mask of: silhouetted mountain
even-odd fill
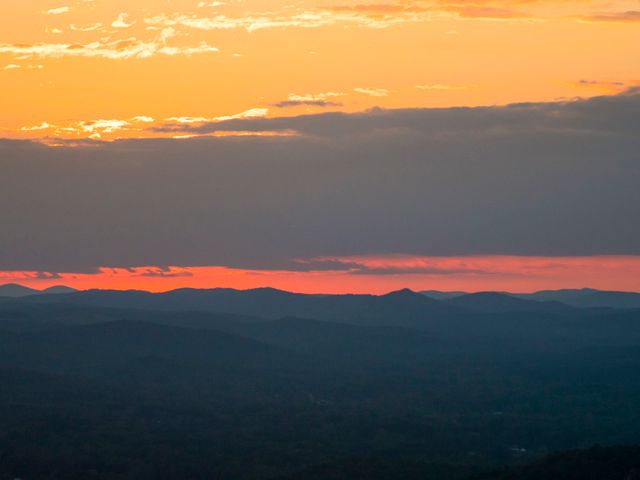
[[[511,293],[512,296],[528,300],[545,301],[558,301],[563,303],[567,303],[588,295],[599,292],[598,290],[587,288],[580,289],[570,289],[548,290],[544,290],[531,293]]]
[[[57,286],[52,286],[42,290],[41,293],[48,294],[59,294],[72,293],[78,291],[75,289],[67,286],[61,285],[55,285]]]
[[[98,307],[64,303],[34,303],[27,301],[9,299],[0,303],[0,331],[25,332],[44,331],[72,326],[110,322],[122,320],[139,321],[195,329],[222,331],[251,338],[296,351],[328,356],[333,352],[337,359],[369,360],[379,362],[424,360],[439,352],[454,354],[490,351],[497,348],[510,351],[514,354],[531,351],[559,351],[597,345],[628,345],[640,341],[640,325],[637,312],[632,310],[552,308],[533,302],[538,309],[509,304],[500,312],[492,302],[492,311],[474,311],[458,309],[456,314],[443,316],[438,315],[426,316],[409,325],[398,323],[394,314],[385,321],[383,316],[372,325],[294,317],[279,319],[224,313],[196,311],[188,312]],[[391,302],[406,296],[413,299],[413,294],[407,292],[392,295],[384,301]]]
[[[0,286],[0,297],[23,297],[37,294],[41,293],[40,291],[33,289],[17,284],[5,284]]]
[[[640,308],[640,293],[633,292],[605,291],[586,288],[582,289],[549,290],[536,292],[531,294],[513,294],[519,298],[541,301],[558,301],[575,307],[584,308]]]
[[[154,310],[159,311],[192,311],[221,312],[239,315],[256,316],[275,319],[285,317],[299,317],[359,324],[382,325],[417,325],[429,318],[446,316],[461,313],[457,307],[445,304],[409,290],[403,290],[379,296],[371,295],[312,295],[298,294],[267,288],[253,290],[213,289],[208,290],[182,289],[157,294],[141,291],[117,291],[91,290],[52,297],[38,296],[27,298],[33,302],[47,302],[68,303],[80,305]]]
[[[559,302],[573,307],[582,308],[621,308],[625,309],[640,308],[640,293],[634,292],[604,291],[587,288],[581,289],[571,289],[547,290],[529,293],[494,292],[525,300],[529,300],[541,302]],[[429,291],[419,292],[429,297],[440,300],[444,300],[458,298],[468,294],[464,292],[449,292],[430,290]]]
[[[17,284],[5,284],[0,286],[0,297],[12,297],[17,298],[35,295],[54,294],[71,293],[77,290],[64,286],[53,286],[43,290],[37,290]]]
[[[473,311],[489,313],[500,312],[554,312],[572,310],[570,307],[559,302],[526,300],[514,297],[508,294],[493,292],[483,292],[479,293],[468,294],[445,300],[445,302],[451,305]]]
[[[442,300],[449,299],[457,297],[468,294],[468,292],[458,291],[447,291],[429,290],[424,291],[420,291],[419,293],[434,299],[438,300]]]

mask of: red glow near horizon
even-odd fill
[[[539,257],[505,256],[434,257],[421,257],[402,255],[384,255],[380,256],[328,257],[311,260],[340,262],[345,265],[345,270],[310,271],[306,272],[275,270],[251,270],[214,266],[174,267],[163,268],[152,266],[129,268],[102,268],[96,273],[57,273],[26,271],[0,271],[0,283],[17,283],[39,289],[61,284],[80,289],[141,289],[155,292],[187,287],[196,288],[209,288],[222,287],[244,289],[268,287],[303,293],[368,293],[379,294],[403,288],[471,291],[503,290],[517,292],[527,292],[545,289],[576,288],[587,287],[612,290],[640,291],[640,256]]]

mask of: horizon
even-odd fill
[[[96,291],[109,291],[157,293],[161,294],[181,290],[196,290],[200,291],[215,290],[228,290],[240,292],[249,292],[259,290],[272,290],[287,293],[310,295],[364,295],[383,296],[404,291],[408,291],[412,293],[423,294],[430,292],[471,294],[484,293],[498,293],[519,295],[522,294],[530,294],[546,292],[575,291],[588,291],[610,293],[636,293],[640,294],[640,291],[624,290],[605,290],[588,287],[580,287],[556,289],[548,289],[528,291],[491,290],[463,291],[428,289],[414,289],[407,287],[381,292],[342,292],[336,293],[316,291],[314,292],[304,292],[292,290],[286,290],[268,286],[263,286],[248,288],[238,288],[217,286],[203,287],[195,287],[185,286],[174,288],[167,290],[148,290],[136,288],[119,289],[117,288],[109,289],[97,288],[76,289],[64,284],[54,284],[48,287],[39,289],[18,283],[5,283],[0,285],[0,288],[5,287],[20,287],[40,292],[56,288],[69,288],[77,292]]]
[[[416,291],[430,290],[475,292],[488,291],[504,291],[519,293],[553,290],[583,288],[585,278],[589,279],[589,288],[608,291],[640,292],[640,256],[609,256],[582,257],[522,257],[504,256],[482,257],[418,257],[394,256],[375,258],[333,260],[320,269],[264,270],[253,270],[224,267],[148,267],[100,268],[96,271],[71,273],[57,272],[0,271],[0,283],[14,283],[41,290],[62,283],[76,289],[139,290],[158,292],[184,288],[232,288],[243,290],[258,288],[273,288],[300,293],[312,293],[323,292],[329,294],[362,293],[381,294],[406,288]]]

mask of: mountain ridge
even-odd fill
[[[77,290],[64,285],[57,285],[46,288],[42,290],[39,290],[21,285],[16,283],[10,283],[6,284],[0,285],[0,297],[18,298],[35,295],[43,295],[64,294],[76,292]]]

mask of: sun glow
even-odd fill
[[[18,283],[39,289],[61,284],[80,289],[139,289],[157,292],[186,287],[197,288],[225,287],[243,289],[270,287],[302,293],[383,293],[407,287],[417,290],[433,289],[475,291],[497,290],[525,292],[547,289],[572,288],[589,285],[594,288],[640,291],[640,256],[540,257],[502,256],[440,257],[415,257],[404,255],[386,255],[382,256],[330,257],[297,260],[301,266],[308,265],[303,271],[283,270],[253,270],[216,266],[181,267],[173,266],[163,267],[151,266],[127,268],[100,268],[93,272],[79,273],[20,271],[0,271],[0,283]]]

